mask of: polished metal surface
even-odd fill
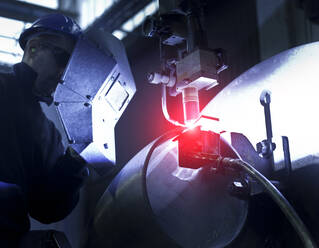
[[[178,154],[177,143],[170,140],[161,145],[154,151],[149,164],[146,177],[146,184],[149,201],[158,223],[168,236],[175,240],[181,247],[188,248],[199,247],[206,248],[213,247],[215,248],[227,246],[239,233],[246,219],[248,203],[229,194],[229,184],[238,178],[221,174],[214,174],[202,168],[196,170],[192,169],[184,168],[178,166]],[[235,156],[225,149],[225,144],[221,144],[222,156]]]
[[[277,143],[277,147],[274,153],[275,164],[277,169],[282,168],[284,163],[282,149],[279,144],[282,136],[287,136],[289,140],[291,160],[293,169],[299,168],[311,164],[315,164],[319,162],[319,148],[318,144],[319,136],[319,115],[316,113],[319,106],[319,99],[318,95],[319,89],[319,42],[315,42],[290,49],[270,58],[263,62],[255,66],[237,78],[219,93],[203,110],[202,114],[216,117],[220,119],[220,127],[226,131],[233,132],[243,133],[250,141],[254,145],[266,138],[264,112],[259,100],[260,95],[264,89],[271,91],[271,104],[270,104],[272,123],[272,128],[274,139],[273,141]]]
[[[89,235],[88,242],[86,247],[104,248],[105,247],[115,248],[120,247],[143,248],[147,248],[151,247],[158,248],[166,247],[171,248],[178,248],[180,247],[167,237],[157,224],[151,209],[148,203],[145,191],[145,176],[143,168],[145,160],[154,142],[153,142],[140,151],[134,158],[130,160],[115,178],[106,190],[100,199],[97,205]]]
[[[112,182],[101,198],[97,206],[89,242],[90,247],[123,247],[127,246],[143,248],[150,247],[166,247],[171,248],[176,247],[195,248],[223,247],[230,243],[239,233],[243,226],[247,217],[248,201],[230,195],[228,191],[230,184],[238,178],[233,176],[219,175],[214,174],[208,170],[202,169],[195,170],[178,167],[177,142],[168,137],[159,143],[153,142],[137,154],[121,171]],[[224,141],[221,148],[222,155],[229,157],[237,157]]]

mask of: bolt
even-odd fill
[[[240,199],[246,199],[249,197],[250,193],[250,185],[248,181],[249,180],[243,179],[239,179],[241,180],[236,180],[231,183],[228,187],[228,191],[230,194],[231,195],[236,197]]]
[[[153,81],[153,80],[155,76],[153,72],[149,73],[148,72],[147,78],[149,82]]]
[[[238,181],[234,181],[233,184],[235,187],[239,188],[243,188],[244,187],[242,183]]]

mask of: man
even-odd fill
[[[28,29],[21,34],[19,42],[24,52],[22,62],[13,66],[13,72],[9,74],[0,74],[0,110],[2,114],[0,125],[0,247],[18,247],[21,237],[29,230],[30,226],[28,215],[43,223],[55,222],[63,219],[73,210],[79,198],[79,189],[88,174],[84,161],[69,147],[65,153],[61,141],[61,137],[52,122],[48,120],[42,111],[39,102],[52,103],[52,94],[56,88],[60,78],[66,66],[76,41],[81,35],[81,29],[71,18],[58,14],[53,14],[39,19]]]

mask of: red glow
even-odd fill
[[[219,118],[209,116],[203,115],[201,115],[201,118],[203,118],[212,120],[219,121]]]
[[[198,126],[190,130],[186,130],[183,134],[174,139],[178,141],[178,150],[179,166],[182,167],[196,169],[201,167],[207,164],[207,157],[215,157],[219,156],[220,152],[220,133],[215,133],[211,131],[202,131],[200,126]]]

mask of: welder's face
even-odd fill
[[[44,34],[30,39],[27,43],[25,48],[24,55],[22,61],[29,65],[38,75],[36,80],[34,84],[33,91],[36,95],[43,96],[50,96],[55,90],[64,71],[68,61],[73,49],[74,43],[70,38],[62,36]]]

